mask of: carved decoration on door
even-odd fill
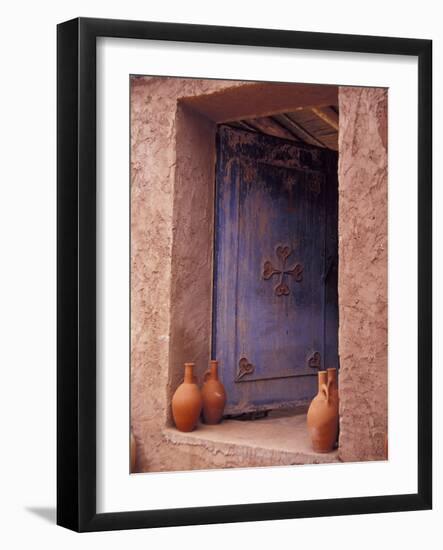
[[[240,380],[245,376],[253,373],[255,369],[254,370],[254,365],[250,363],[248,359],[246,357],[242,357],[239,361],[238,371],[236,376],[235,381],[239,381]]]
[[[315,368],[320,369],[321,367],[321,354],[317,351],[316,351],[312,353],[308,359],[308,366],[311,368]]]
[[[292,268],[286,270],[286,264],[287,260],[291,255],[293,251],[289,246],[282,246],[280,245],[276,247],[276,255],[280,264],[280,268],[275,267],[273,263],[269,260],[265,261],[263,267],[263,277],[266,281],[270,279],[275,275],[280,276],[278,285],[274,289],[276,296],[286,296],[290,294],[290,290],[288,285],[286,282],[286,276],[292,276],[296,282],[300,283],[303,279],[303,267],[300,263],[296,263]]]

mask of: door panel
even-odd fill
[[[327,351],[328,366],[337,366],[336,339],[332,338],[326,349],[326,331],[337,331],[336,313],[327,314],[327,301],[334,302],[334,274],[336,270],[336,202],[333,197],[337,194],[336,153],[312,147],[299,147],[288,141],[220,126],[218,136],[216,182],[216,236],[215,249],[213,354],[220,362],[221,378],[226,387],[228,399],[226,413],[232,413],[279,407],[307,402],[315,393],[317,371]],[[324,271],[327,263],[330,272]]]

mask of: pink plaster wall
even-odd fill
[[[171,305],[171,293],[179,294],[185,305],[187,300],[180,291],[180,282],[172,281],[171,274],[181,266],[172,263],[173,236],[174,232],[192,239],[192,223],[174,215],[174,194],[180,175],[176,170],[177,103],[180,98],[212,93],[243,84],[239,82],[173,78],[136,77],[131,80],[131,422],[137,444],[138,471],[164,469],[164,454],[165,442],[161,432],[169,415],[168,396],[176,384],[176,379],[169,380],[171,321],[171,315],[183,315]],[[200,225],[200,230],[207,233],[209,228]],[[191,311],[188,319],[193,322]],[[184,331],[183,338],[187,339],[188,335]],[[186,154],[185,149],[178,154]],[[212,189],[212,181],[207,184]],[[206,217],[207,225],[211,221]]]
[[[340,377],[340,456],[343,461],[385,459],[385,436],[387,432],[387,330],[388,326],[387,285],[387,223],[388,219],[387,202],[387,90],[374,88],[339,87],[340,128],[339,133],[339,307],[340,325],[339,329]]]

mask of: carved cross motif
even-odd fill
[[[278,296],[286,296],[290,294],[290,290],[289,287],[285,281],[285,275],[293,276],[296,282],[301,282],[303,279],[303,266],[298,263],[290,269],[286,269],[286,261],[293,251],[287,246],[278,246],[276,249],[276,253],[282,268],[277,268],[268,260],[264,262],[263,271],[263,278],[267,280],[271,279],[275,274],[280,276],[278,285],[275,288],[275,294]]]

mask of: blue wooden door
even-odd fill
[[[220,125],[217,143],[214,280],[213,354],[220,362],[220,373],[227,392],[226,413],[231,414],[307,403],[316,392],[316,375],[318,368],[338,367],[337,339],[337,153],[329,150],[299,145],[289,141],[226,127]]]

